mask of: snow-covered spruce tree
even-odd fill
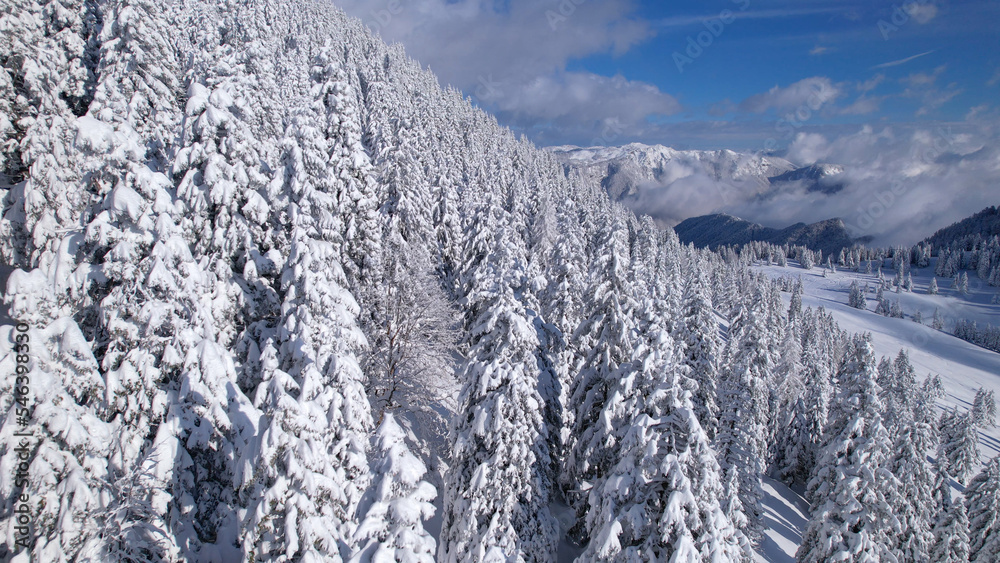
[[[905,317],[902,307],[898,299],[890,304],[888,316],[892,318],[897,318],[901,319]]]
[[[766,468],[771,429],[770,390],[777,360],[774,355],[776,346],[772,329],[768,324],[763,297],[758,293],[755,298],[743,300],[730,325],[729,339],[724,358],[728,367],[723,370],[719,386],[719,429],[715,443],[720,463],[728,478],[736,474],[737,491],[729,491],[727,502],[733,502],[732,495],[737,495],[747,518],[746,526],[740,529],[755,543],[760,539],[763,521],[761,478]]]
[[[272,307],[259,306],[259,292],[268,293],[274,290],[253,282],[269,235],[269,208],[265,197],[270,171],[263,161],[272,140],[257,140],[251,128],[258,120],[242,93],[253,90],[258,97],[271,94],[250,86],[245,50],[228,45],[213,45],[211,40],[187,64],[188,97],[169,176],[176,185],[177,227],[199,269],[181,271],[203,287],[192,295],[213,295],[213,300],[200,300],[197,309],[188,312],[193,328],[180,334],[169,363],[174,368],[172,390],[177,392],[145,458],[162,465],[165,459],[180,459],[171,470],[161,465],[156,469],[168,483],[169,498],[158,504],[186,558],[238,557],[245,494],[239,490],[253,475],[246,457],[254,454],[260,414],[240,389],[255,388],[258,380],[244,377],[255,361],[251,353],[238,367],[231,350],[243,345],[244,333],[258,315],[265,316],[280,299],[271,294]]]
[[[937,455],[947,461],[949,473],[962,485],[966,485],[979,463],[979,437],[977,425],[971,412],[959,413],[956,409],[943,414],[939,423],[940,441],[937,451]]]
[[[933,277],[929,285],[928,291],[928,295],[937,295],[939,292],[938,282],[936,277]]]
[[[934,417],[936,401],[944,395],[944,388],[939,375],[932,375],[925,378],[916,394],[916,398],[914,402],[914,419],[918,422],[927,423],[932,429],[937,430],[937,426],[938,420]]]
[[[38,267],[42,253],[55,251],[62,238],[57,229],[76,228],[90,203],[90,193],[77,187],[82,183],[73,146],[77,139],[76,117],[85,114],[93,94],[98,46],[97,36],[100,19],[98,3],[81,0],[17,0],[5,3],[0,14],[0,59],[5,77],[0,80],[1,88],[11,96],[6,101],[10,114],[0,121],[12,124],[3,135],[3,167],[0,172],[7,176],[12,187],[4,199],[0,231],[0,254],[8,263],[24,268]]]
[[[435,204],[433,212],[433,220],[437,236],[438,257],[440,264],[439,268],[445,287],[451,289],[455,287],[457,273],[462,251],[462,222],[458,212],[460,206],[458,185],[459,183],[458,172],[449,170],[448,163],[443,159],[438,163],[445,170],[434,185]]]
[[[930,447],[933,437],[931,428],[925,423],[908,422],[908,418],[898,425],[897,436],[893,448],[893,454],[888,464],[889,471],[896,479],[892,502],[893,512],[899,521],[902,530],[897,539],[897,558],[901,561],[926,561],[934,538],[930,528],[933,522],[935,504],[932,496],[934,481],[927,459],[927,452]]]
[[[95,122],[90,118],[76,119],[66,116],[49,116],[38,120],[51,126],[45,131],[32,131],[22,142],[21,160],[30,164],[25,180],[7,190],[0,226],[0,249],[6,262],[32,272],[33,276],[48,278],[48,283],[39,283],[31,291],[36,306],[30,308],[32,325],[44,318],[50,320],[73,314],[89,301],[84,288],[90,269],[89,264],[78,269],[76,255],[81,243],[81,225],[90,217],[113,184],[105,181],[95,164],[102,165],[101,157],[122,157],[137,144],[128,142],[111,142],[106,128],[91,127]]]
[[[670,275],[669,271],[661,271],[659,261],[658,229],[649,216],[644,216],[639,221],[638,225],[630,229],[634,233],[630,233],[630,246],[632,278],[636,283],[636,298],[643,298],[649,295],[666,293],[670,295],[665,300],[668,304],[674,293],[666,290],[673,284],[668,282]],[[658,288],[656,281],[665,282]],[[658,280],[658,276],[662,277],[662,280]],[[680,307],[673,307],[675,311]]]
[[[237,387],[237,369],[230,353],[213,338],[198,338],[194,330],[185,334],[195,342],[180,361],[177,379],[164,421],[158,426],[147,456],[151,474],[161,484],[151,498],[157,515],[165,521],[172,537],[181,550],[181,558],[186,560],[220,557],[238,557],[242,526],[238,512],[242,505],[237,495],[248,467],[244,460],[254,451],[253,443],[260,414]],[[156,494],[161,488],[166,494]]]
[[[837,386],[834,399],[831,403],[831,408],[825,433],[831,438],[840,434],[865,404],[862,400],[876,388],[864,388],[865,383],[870,379],[877,384],[879,375],[874,351],[870,335],[864,334],[852,337],[848,344],[843,358],[837,370],[835,378]],[[878,404],[880,416],[884,408],[884,403],[879,399]],[[881,397],[881,388],[877,388],[878,393]]]
[[[380,195],[374,178],[375,170],[362,142],[362,130],[356,96],[347,79],[343,64],[335,59],[332,46],[326,44],[315,60],[310,72],[314,84],[311,96],[321,102],[313,106],[320,112],[323,133],[326,137],[332,177],[338,182],[338,191],[333,194],[338,204],[337,209],[342,222],[344,265],[352,291],[358,292],[361,286],[372,282],[380,267],[376,260],[381,255],[379,249],[383,228],[378,206]]]
[[[1000,559],[1000,455],[991,460],[969,484],[965,491],[965,500],[969,522],[969,536],[970,540],[969,561],[975,563],[987,563]]]
[[[910,361],[907,351],[901,349],[893,362],[888,365],[888,358],[884,360],[887,364],[885,371],[880,364],[878,383],[882,391],[883,402],[885,406],[886,424],[891,434],[895,435],[896,428],[916,419],[915,409],[918,390],[915,371]]]
[[[148,104],[158,104],[166,114],[176,109],[172,92],[132,87],[143,81],[170,83],[174,69],[169,55],[136,70],[121,61],[162,44],[162,15],[158,10],[137,14],[128,5],[116,3],[107,6],[97,97],[90,104],[75,108],[92,112],[70,124],[47,118],[50,124],[64,129],[46,141],[51,148],[68,139],[74,142],[37,161],[30,174],[48,182],[63,182],[54,215],[43,221],[49,242],[60,240],[56,252],[42,251],[32,277],[55,275],[49,283],[37,284],[27,294],[11,291],[15,309],[27,305],[35,322],[45,323],[40,316],[76,313],[85,332],[81,342],[94,341],[94,350],[103,371],[101,400],[88,399],[111,429],[103,446],[105,465],[100,476],[106,487],[94,509],[97,531],[83,533],[73,543],[81,545],[92,532],[99,538],[85,548],[89,557],[156,559],[177,557],[164,515],[171,470],[152,472],[148,453],[139,467],[140,448],[147,444],[166,411],[166,395],[160,387],[168,377],[159,370],[172,360],[178,368],[186,350],[162,360],[166,343],[182,334],[171,312],[171,306],[163,301],[162,282],[174,276],[148,256],[152,249],[161,258],[171,253],[154,243],[172,237],[170,181],[157,171],[164,163],[149,156],[150,132],[137,133],[130,122]],[[57,229],[58,222],[75,220],[85,202],[93,206],[84,215],[90,222],[84,235],[77,228]],[[59,160],[75,163],[76,169],[68,176],[47,167]],[[206,291],[188,286],[190,296]],[[48,287],[56,290],[52,295],[37,291]],[[95,262],[77,266],[74,259]],[[36,250],[46,246],[36,237]],[[126,482],[131,483],[129,493],[123,493]],[[94,256],[103,256],[103,265]]]
[[[802,379],[803,391],[802,396],[793,404],[790,419],[786,433],[785,446],[778,469],[785,480],[790,483],[805,484],[813,470],[823,442],[823,437],[833,393],[829,363],[822,345],[820,330],[815,314],[810,311],[804,324],[803,369]]]
[[[841,390],[838,417],[806,490],[812,506],[810,522],[797,553],[797,560],[804,563],[817,563],[832,560],[857,561],[896,561],[893,551],[894,536],[902,529],[890,503],[895,479],[885,466],[891,451],[890,438],[882,422],[874,355],[869,335],[855,337],[850,355],[839,375]]]
[[[93,117],[107,123],[121,122],[140,136],[145,143],[146,157],[154,170],[164,170],[167,166],[170,151],[182,114],[179,103],[183,91],[178,82],[179,68],[170,36],[170,17],[168,13],[172,6],[146,0],[117,0],[108,4],[103,15],[102,46],[99,72],[101,79],[96,88],[89,112]]]
[[[436,546],[434,538],[425,530],[423,522],[433,516],[435,509],[432,503],[438,493],[432,485],[422,479],[426,472],[424,464],[412,454],[408,445],[415,438],[400,426],[391,413],[385,413],[374,437],[373,483],[367,494],[362,498],[358,513],[359,523],[352,541],[360,549],[349,561],[360,563],[384,561],[396,561],[412,563],[433,563]]]
[[[935,496],[940,496],[940,504],[932,530],[934,541],[929,552],[929,560],[933,563],[967,563],[969,559],[970,540],[969,535],[969,523],[965,505],[961,498],[956,500],[952,498],[951,479],[945,468],[939,467],[938,476],[939,485],[935,489]]]
[[[804,293],[804,288],[801,278],[796,281],[791,294],[788,315],[789,323],[797,322],[800,320],[803,310],[802,298]]]
[[[572,426],[572,414],[568,409],[572,379],[577,372],[582,352],[572,337],[573,330],[579,325],[582,308],[585,270],[583,264],[584,254],[576,208],[571,200],[566,200],[547,222],[554,221],[553,229],[561,225],[559,234],[549,233],[550,240],[548,244],[539,243],[532,251],[532,261],[529,265],[530,277],[524,301],[532,304],[531,308],[541,312],[532,318],[541,345],[540,360],[555,375],[550,384],[539,389],[545,403],[545,420],[550,429],[550,451],[555,476],[559,474],[559,463],[564,457]]]
[[[806,392],[804,377],[805,366],[802,362],[803,358],[802,339],[800,335],[801,329],[798,323],[792,323],[786,329],[780,343],[778,353],[778,363],[776,367],[774,387],[771,393],[771,414],[769,463],[777,468],[784,465],[783,457],[788,448],[791,437],[792,421],[797,415],[798,406]]]
[[[719,335],[719,324],[707,293],[708,289],[702,274],[699,273],[689,279],[685,286],[683,299],[682,320],[676,323],[674,338],[683,346],[681,361],[688,370],[688,376],[696,382],[699,387],[694,392],[692,399],[695,411],[700,423],[710,439],[714,439],[718,424],[718,410],[717,398],[719,379],[719,358],[722,348]]]
[[[589,312],[573,337],[580,347],[588,352],[572,389],[570,406],[574,419],[570,445],[561,480],[565,490],[581,491],[585,483],[591,483],[605,475],[614,463],[617,447],[612,437],[615,431],[612,421],[603,418],[602,409],[609,397],[612,384],[621,377],[622,366],[628,369],[636,339],[635,312],[638,306],[633,296],[633,284],[627,277],[629,273],[627,233],[623,224],[613,221],[602,229],[598,237],[600,252],[591,268],[589,286],[586,296]],[[571,499],[581,519],[588,509],[586,497]]]
[[[554,557],[558,525],[548,510],[553,484],[548,431],[543,416],[544,403],[538,389],[543,379],[555,377],[540,370],[538,337],[518,296],[524,285],[523,254],[501,229],[494,233],[494,249],[477,270],[465,305],[475,316],[469,326],[469,356],[460,376],[464,384],[453,429],[451,464],[445,476],[443,520],[438,557],[444,562],[487,561],[549,561]]]
[[[17,518],[13,508],[19,495],[28,496],[32,530],[24,560],[49,561],[100,558],[102,542],[99,532],[111,486],[106,480],[110,442],[116,427],[103,420],[105,386],[89,344],[72,318],[63,318],[26,332],[30,359],[28,375],[32,395],[29,399],[30,417],[18,412],[23,406],[15,401],[15,388],[24,385],[15,379],[17,355],[26,351],[14,348],[16,333],[11,325],[1,328],[0,365],[4,375],[0,382],[0,433],[5,439],[0,455],[0,468],[6,477],[0,482],[0,505],[2,509],[0,543],[2,556],[8,558],[19,549],[15,548]],[[25,483],[17,484],[15,476],[22,461],[30,465]],[[34,435],[30,440],[14,436],[26,426],[32,427]],[[16,278],[11,285],[11,290],[18,290]],[[151,542],[150,553],[157,548]],[[15,308],[13,315],[23,313]]]
[[[110,445],[109,480],[130,484],[129,498],[116,496],[116,501],[128,506],[146,502],[165,517],[164,503],[171,495],[172,468],[161,459],[172,446],[168,434],[161,435],[156,447],[150,448],[167,417],[170,400],[181,386],[186,355],[199,343],[201,334],[212,334],[210,315],[197,297],[215,291],[217,280],[195,262],[172,215],[180,211],[170,203],[169,183],[164,175],[130,170],[107,199],[107,211],[98,215],[88,228],[87,242],[93,252],[105,255],[102,271],[106,277],[105,297],[100,302],[101,365],[106,375],[107,415],[117,428]],[[115,512],[121,526],[142,525],[149,520],[128,510]],[[142,546],[142,542],[120,546],[119,556],[128,545]]]
[[[997,409],[994,391],[981,388],[977,391],[974,399],[972,411],[973,418],[976,425],[982,428],[989,426],[995,426]]]
[[[964,296],[968,295],[969,291],[969,285],[968,276],[966,272],[962,272],[957,279],[957,285],[956,283],[957,290],[960,295]]]
[[[944,330],[944,322],[941,316],[939,308],[935,308],[934,314],[932,320],[932,328],[940,331]]]
[[[273,337],[263,342],[260,358],[260,380],[253,400],[264,416],[259,433],[243,462],[247,467],[241,487],[248,509],[243,546],[245,556],[257,560],[274,560],[345,557],[355,549],[349,542],[355,528],[355,510],[371,479],[366,457],[366,436],[373,426],[357,355],[367,343],[356,322],[359,306],[346,288],[347,280],[340,266],[342,255],[335,223],[330,223],[337,193],[315,180],[324,176],[314,166],[322,162],[323,154],[312,145],[321,137],[303,116],[293,117],[286,138],[281,190],[287,192],[288,209],[275,209],[280,221],[287,220],[291,245],[281,278],[281,320]]]
[[[463,201],[463,235],[464,242],[461,262],[456,273],[455,296],[460,300],[469,294],[474,288],[478,271],[493,250],[493,238],[497,230],[509,220],[505,212],[494,201],[491,194],[469,193]],[[474,320],[474,314],[466,311],[464,322],[466,326]]]
[[[815,263],[815,257],[813,253],[807,249],[801,249],[799,252],[799,260],[801,267],[807,270],[811,270]]]
[[[240,283],[257,247],[253,239],[264,239],[269,209],[264,194],[270,178],[257,150],[265,147],[253,141],[245,100],[237,95],[242,85],[238,76],[215,76],[213,72],[206,77],[207,82],[217,86],[209,87],[191,80],[181,140],[170,172],[177,183],[176,195],[185,207],[177,222],[196,260],[204,260],[203,268],[217,279],[219,296],[210,306],[213,327],[222,346],[231,346],[243,330],[247,319],[242,309],[246,306]],[[219,60],[217,73],[225,73],[233,61]]]
[[[856,280],[850,285],[849,299],[848,303],[850,307],[863,310],[867,308],[867,300],[865,295],[857,281]]]
[[[384,207],[384,212],[399,219],[401,233],[407,241],[415,243],[428,239],[433,211],[430,184],[416,154],[421,148],[416,129],[418,125],[404,118],[396,117],[389,123],[390,143],[385,146],[376,157],[375,168],[380,171],[381,181],[387,192]]]
[[[890,316],[891,306],[888,300],[884,295],[883,285],[881,283],[877,289],[876,300],[876,306],[875,313],[884,316]]]
[[[983,251],[981,254],[976,270],[977,270],[977,274],[981,280],[988,280],[991,271],[992,263],[991,253]]]
[[[546,262],[547,282],[542,302],[542,316],[560,332],[561,338],[552,340],[550,344],[556,348],[549,353],[555,360],[554,365],[563,395],[561,399],[564,406],[569,403],[569,394],[579,356],[582,352],[573,338],[573,333],[579,325],[583,311],[583,294],[586,272],[583,263],[585,252],[575,207],[571,200],[567,200],[556,212],[559,228],[559,234]],[[568,431],[571,420],[566,420],[564,428]],[[566,441],[569,436],[562,436],[562,442]]]
[[[605,408],[606,417],[624,422],[618,430],[619,456],[611,471],[591,488],[587,527],[591,538],[580,561],[738,561],[750,558],[750,546],[722,510],[720,502],[724,493],[719,466],[695,414],[691,391],[695,386],[694,381],[683,375],[684,367],[674,355],[675,344],[669,336],[656,303],[646,300],[643,309],[646,313],[640,324],[641,339],[633,354],[632,369],[623,371],[623,378],[616,382]]]
[[[99,82],[85,122],[93,138],[104,138],[108,152],[90,156],[102,173],[91,176],[90,181],[114,186],[104,199],[102,211],[93,216],[86,230],[83,249],[94,262],[101,256],[103,280],[91,292],[102,297],[92,330],[100,341],[101,365],[107,374],[109,413],[120,425],[112,446],[112,478],[150,475],[149,453],[141,449],[166,413],[167,393],[192,342],[179,337],[201,322],[191,322],[191,312],[198,310],[197,294],[210,290],[201,265],[195,263],[174,217],[184,216],[184,208],[173,199],[174,185],[165,173],[181,117],[178,65],[170,42],[168,9],[142,0],[109,3],[103,30]]]

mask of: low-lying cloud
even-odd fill
[[[756,184],[714,180],[702,171],[694,170],[655,185],[642,186],[634,207],[671,225],[687,218],[723,211],[770,227],[784,227],[800,221],[810,223],[840,216],[854,236],[872,236],[876,245],[914,244],[939,229],[992,205],[1000,205],[1000,139],[997,135],[998,115],[978,116],[976,123],[944,123],[919,127],[908,126],[862,127],[853,133],[835,136],[812,133],[797,134],[785,156],[797,167],[823,163],[843,165],[844,172],[830,179],[844,188],[834,194],[811,190],[809,182],[791,182],[760,189]]]

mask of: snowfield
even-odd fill
[[[787,267],[761,265],[754,268],[775,279],[789,277],[802,279],[804,289],[803,307],[822,307],[833,314],[842,329],[850,333],[870,332],[878,356],[895,357],[899,350],[906,348],[920,380],[931,374],[939,375],[947,393],[937,404],[941,412],[957,407],[961,411],[970,409],[976,392],[981,387],[1000,393],[1000,355],[950,335],[958,320],[973,320],[981,327],[989,324],[1000,326],[1000,305],[990,303],[999,289],[986,284],[970,271],[969,295],[963,296],[951,287],[951,280],[938,280],[939,295],[927,295],[934,273],[934,260],[928,268],[912,268],[913,292],[884,293],[891,303],[898,300],[906,317],[902,319],[886,317],[875,313],[875,292],[878,284],[877,265],[872,275],[845,270],[824,274],[824,268],[818,267],[806,270],[790,260]],[[777,562],[795,562],[795,551],[809,520],[809,506],[799,491],[793,491],[779,481],[764,478],[766,518],[765,539],[758,548],[760,561]],[[1000,426],[979,432],[981,460],[985,462],[1000,453]],[[869,283],[868,309],[863,311],[848,306],[849,287],[855,280],[862,286]],[[936,308],[944,322],[945,332],[933,329],[930,325]],[[892,279],[891,263],[883,264],[883,275]],[[923,322],[918,324],[913,318],[919,310]],[[787,303],[790,294],[783,294]]]

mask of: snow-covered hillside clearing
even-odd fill
[[[905,315],[904,319],[887,317],[874,312],[878,276],[844,270],[832,273],[820,267],[805,270],[793,261],[786,267],[761,265],[756,268],[775,279],[786,277],[801,278],[804,287],[803,306],[824,308],[833,314],[841,328],[849,332],[870,332],[878,356],[893,357],[902,349],[907,349],[918,376],[939,375],[947,393],[937,404],[941,412],[955,408],[961,411],[971,408],[976,391],[983,387],[1000,393],[1000,355],[955,337],[950,332],[958,320],[971,320],[980,325],[1000,325],[1000,305],[991,303],[998,290],[970,275],[969,294],[964,296],[950,286],[950,280],[938,280],[940,287],[938,295],[928,295],[928,289],[934,276],[934,261],[928,268],[912,268],[913,292],[885,293],[891,302],[898,300]],[[798,542],[809,518],[808,505],[798,491],[793,491],[779,481],[767,479],[765,483],[766,537],[759,548],[760,560],[774,562],[794,561]],[[984,463],[1000,453],[1000,426],[979,431],[981,459]],[[848,306],[848,290],[854,280],[863,286],[867,282],[871,289],[868,308],[864,311]],[[946,331],[935,330],[930,326],[935,310],[939,311]],[[923,322],[919,324],[913,320],[918,311]],[[891,264],[886,263],[884,271],[889,272]]]

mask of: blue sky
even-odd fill
[[[539,144],[617,144],[633,141],[667,144],[679,148],[785,149],[799,131],[849,133],[864,124],[962,123],[970,113],[991,114],[1000,90],[1000,3],[989,1],[832,1],[728,0],[696,1],[564,0],[451,1],[443,0],[343,0],[337,3],[391,40],[403,43],[410,54],[436,71],[444,83],[455,85],[513,129],[523,132]]]

